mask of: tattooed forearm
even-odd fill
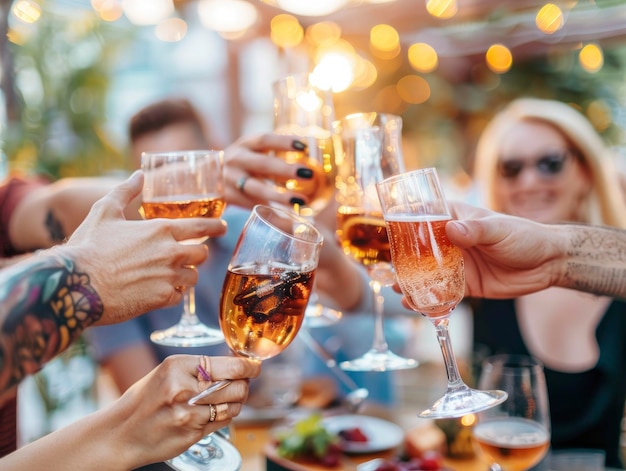
[[[80,334],[85,328],[99,319],[103,312],[103,306],[100,298],[92,286],[88,275],[76,272],[71,260],[54,256],[35,256],[30,260],[0,271],[0,341],[0,394],[21,381],[25,375],[36,372],[50,359],[67,348]]]
[[[55,216],[51,210],[49,210],[46,215],[45,221],[45,225],[51,240],[54,243],[59,243],[64,241],[66,237],[61,223]]]
[[[626,299],[626,232],[619,229],[578,226],[571,233],[571,245],[567,252],[568,260],[564,280],[568,287],[601,295],[607,295]]]

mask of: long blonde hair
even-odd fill
[[[590,175],[592,185],[590,193],[583,208],[580,222],[626,228],[626,207],[619,183],[617,171],[614,167],[611,153],[599,135],[588,120],[573,107],[558,101],[533,98],[519,98],[510,103],[505,109],[497,114],[486,127],[477,143],[474,167],[474,177],[480,189],[484,204],[495,210],[501,210],[495,198],[495,190],[500,144],[506,139],[511,128],[521,121],[535,121],[547,123],[555,128],[570,141]]]

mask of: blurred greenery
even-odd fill
[[[5,135],[4,150],[8,157],[10,168],[15,171],[42,174],[53,178],[83,175],[98,175],[126,167],[124,155],[109,140],[104,130],[106,121],[105,108],[111,68],[116,58],[116,52],[133,40],[132,29],[99,20],[93,11],[76,9],[69,13],[48,8],[49,3],[41,2],[43,10],[40,19],[34,24],[11,29],[9,49],[13,57],[15,85],[14,92],[18,109],[14,119],[8,121]]]

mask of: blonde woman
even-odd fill
[[[600,297],[563,288],[553,287],[539,292],[508,300],[472,300],[475,321],[474,342],[477,349],[487,354],[508,352],[533,355],[545,364],[551,410],[553,448],[597,448],[605,451],[607,466],[622,468],[619,453],[620,426],[626,395],[626,341],[626,303],[606,297]],[[571,222],[626,228],[626,210],[616,171],[611,166],[612,159],[602,139],[583,115],[570,105],[552,100],[522,98],[512,102],[488,124],[477,145],[474,176],[485,203],[490,209],[548,224]]]

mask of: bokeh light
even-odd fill
[[[437,18],[444,19],[452,18],[458,11],[458,7],[457,0],[426,0],[426,8],[429,14]]]
[[[434,71],[438,65],[438,55],[434,48],[428,44],[424,43],[415,43],[410,46],[408,50],[408,59],[412,68],[419,72],[426,73]]]
[[[406,102],[410,104],[419,104],[425,102],[431,96],[431,90],[427,81],[422,77],[415,75],[408,75],[401,78],[398,82],[396,87],[399,96]]]
[[[12,11],[16,18],[20,20],[25,23],[34,23],[40,18],[41,14],[41,8],[39,4],[33,1],[29,0],[20,0],[14,4]]]
[[[602,49],[596,44],[586,44],[580,51],[578,56],[579,62],[582,68],[588,72],[594,73],[599,71],[603,67],[604,61],[604,57]]]
[[[272,18],[270,25],[271,34],[270,35],[272,42],[278,46],[284,48],[295,47],[301,43],[304,37],[304,30],[295,16],[287,14],[280,14]]]
[[[505,46],[501,44],[495,44],[490,46],[485,56],[487,66],[495,73],[505,73],[509,71],[513,63],[511,51]]]
[[[564,21],[562,10],[556,5],[551,3],[546,3],[539,11],[536,16],[535,21],[537,28],[541,31],[547,34],[553,34],[562,28]]]

